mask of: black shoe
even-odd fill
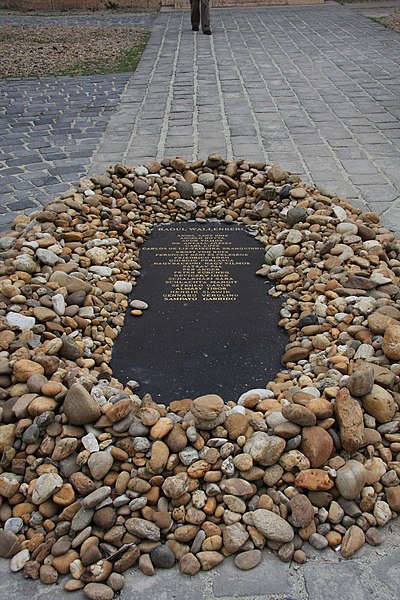
[[[205,35],[212,35],[212,34],[211,30],[204,30],[203,33]]]
[[[199,27],[197,26],[192,26],[192,31],[197,31],[195,32],[199,31]]]

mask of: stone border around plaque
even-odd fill
[[[0,238],[0,447],[1,459],[0,556],[10,558],[10,569],[50,584],[69,571],[73,576],[63,584],[66,590],[83,589],[87,598],[111,598],[124,584],[122,573],[135,564],[148,575],[178,563],[182,572],[190,575],[216,567],[229,554],[239,569],[250,569],[261,563],[263,546],[274,549],[283,561],[303,564],[314,549],[326,549],[324,556],[350,558],[367,543],[374,546],[382,543],[379,529],[400,513],[399,451],[400,393],[400,251],[394,235],[380,225],[377,213],[366,213],[278,168],[244,161],[226,161],[216,154],[190,164],[181,157],[134,168],[115,165],[104,175],[86,180],[29,217],[17,216],[12,231]],[[114,378],[109,364],[112,348],[123,326],[130,293],[140,274],[139,251],[156,222],[204,221],[210,217],[244,223],[254,230],[265,251],[265,264],[257,273],[274,283],[268,294],[283,298],[280,323],[290,337],[281,361],[285,366],[264,388],[245,389],[237,400],[214,394],[174,401],[168,407]],[[131,315],[142,319],[148,305],[135,302]],[[91,530],[93,545],[83,543]]]

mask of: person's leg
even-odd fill
[[[190,0],[191,6],[191,21],[192,29],[198,32],[200,20],[200,0]]]
[[[209,4],[209,0],[201,0],[201,21],[202,31],[205,32],[210,32],[210,15]]]

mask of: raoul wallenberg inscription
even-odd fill
[[[218,222],[199,223],[187,222],[157,226],[141,249],[142,272],[131,298],[140,299],[149,304],[149,309],[138,319],[127,313],[124,328],[114,346],[112,365],[115,375],[125,382],[133,378],[141,384],[140,393],[149,392],[155,400],[167,404],[176,399],[210,393],[218,393],[227,401],[233,399],[251,387],[264,387],[266,383],[281,367],[280,361],[287,338],[285,332],[278,327],[280,302],[268,296],[265,281],[254,274],[263,265],[263,246],[240,225],[228,225]]]

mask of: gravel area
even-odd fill
[[[0,77],[13,77],[42,76],[66,74],[72,75],[101,73],[132,70],[132,55],[140,52],[148,37],[148,30],[143,27],[83,26],[54,25],[14,25],[9,26],[0,26],[0,35],[2,50],[0,57]],[[123,59],[130,50],[130,60]]]

